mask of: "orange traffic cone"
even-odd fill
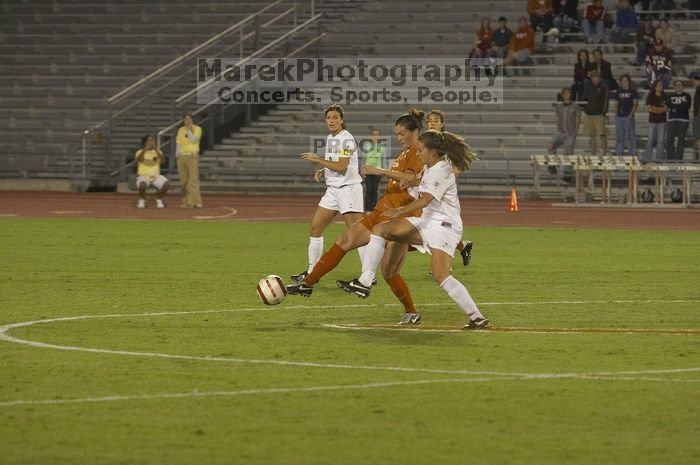
[[[511,196],[510,194],[509,211],[511,212],[517,212],[518,210],[518,203],[516,189],[512,187]]]

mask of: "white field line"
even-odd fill
[[[569,335],[573,334],[593,336],[612,335],[645,335],[668,336],[695,336],[700,335],[700,330],[676,329],[661,329],[657,330],[633,328],[559,328],[547,327],[543,328],[527,327],[493,327],[489,330],[469,331],[456,327],[445,327],[415,326],[411,327],[395,325],[381,324],[377,325],[353,323],[324,323],[320,326],[332,329],[355,331],[390,331],[415,332],[462,333],[488,335],[511,334]]]
[[[380,388],[421,385],[444,383],[467,383],[486,382],[507,379],[507,378],[499,377],[495,378],[436,379],[371,383],[363,384],[337,385],[279,388],[255,389],[232,391],[194,391],[178,393],[147,394],[139,395],[122,395],[68,399],[25,400],[5,401],[0,402],[0,407],[23,405],[38,405],[65,404],[135,400],[143,400],[177,398],[206,397],[229,397],[266,394],[279,394],[343,390]],[[516,376],[511,379],[518,379]]]
[[[142,400],[176,399],[247,396],[273,394],[289,394],[315,392],[350,390],[358,390],[435,384],[462,383],[482,383],[498,381],[519,380],[563,379],[559,376],[550,376],[543,375],[535,377],[522,377],[518,376],[448,379],[436,379],[371,383],[361,384],[279,388],[255,389],[232,391],[195,391],[176,393],[144,394],[136,395],[117,395],[98,397],[91,397],[68,399],[45,399],[0,401],[0,408],[7,407],[33,405],[58,405]],[[586,375],[567,376],[565,379],[620,381],[640,381],[686,383],[699,383],[700,380],[667,378],[602,376]]]
[[[17,338],[6,333],[13,329],[40,324],[69,321],[106,318],[129,318],[185,315],[253,311],[261,311],[260,307],[238,309],[167,312],[152,312],[131,314],[88,315],[47,319],[13,323],[0,326],[0,340],[12,343],[28,345],[32,347],[103,354],[185,360],[247,364],[261,364],[283,366],[295,366],[315,368],[422,373],[460,375],[478,375],[511,377],[538,378],[542,377],[559,378],[585,376],[612,376],[616,375],[676,373],[700,371],[700,367],[673,369],[650,370],[594,373],[575,373],[545,374],[487,371],[457,370],[451,370],[428,368],[335,364],[302,361],[246,359],[241,358],[185,355],[115,350],[51,344]],[[312,307],[299,305],[295,308],[335,308],[328,306]],[[372,306],[361,304],[353,305],[335,306],[342,308],[356,306]]]
[[[84,214],[90,213],[92,213],[88,211],[78,210],[57,210],[55,211],[49,211],[49,213],[59,215]]]

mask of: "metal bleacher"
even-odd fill
[[[107,185],[116,182],[107,174],[120,164],[126,154],[137,148],[141,136],[169,124],[188,108],[174,108],[173,100],[195,87],[196,73],[185,73],[198,56],[175,63],[179,58],[235,25],[235,37],[222,37],[221,41],[201,50],[215,55],[228,44],[238,41],[234,56],[253,53],[257,47],[273,41],[309,15],[296,2],[283,0],[271,2],[261,0],[197,2],[195,9],[191,2],[176,1],[130,0],[115,2],[105,0],[29,1],[3,1],[0,29],[0,104],[7,116],[0,121],[0,135],[5,142],[0,149],[0,177],[46,178],[66,178],[83,181],[84,185]],[[168,72],[157,73],[169,64]]]
[[[439,109],[445,113],[447,129],[463,135],[481,156],[469,174],[460,177],[460,192],[464,195],[502,196],[509,192],[508,185],[516,184],[527,192],[533,186],[532,154],[545,152],[556,126],[552,106],[560,89],[571,85],[576,53],[581,47],[592,51],[595,47],[576,40],[560,43],[543,44],[538,34],[536,51],[529,63],[509,68],[509,76],[504,80],[504,105],[431,105],[422,109]],[[511,27],[517,24],[517,18],[523,14],[524,2],[496,0],[475,5],[469,2],[428,2],[407,0],[368,3],[347,14],[328,31],[323,45],[324,57],[466,57],[472,45],[473,33],[482,17],[489,16],[493,24],[498,16],[506,16]],[[321,105],[287,104],[273,109],[265,116],[225,138],[203,156],[203,184],[207,189],[253,190],[267,183],[280,189],[300,191],[318,189],[311,180],[312,166],[298,159],[298,154],[309,150],[309,135],[325,135]],[[347,125],[357,139],[366,137],[372,127],[377,127],[385,135],[391,135],[395,118],[407,108],[403,105],[367,103],[345,105]],[[680,46],[674,58],[678,77],[689,82],[685,76],[699,60],[695,44],[700,43],[700,25],[697,21],[672,19],[671,24],[678,32]],[[599,44],[617,76],[629,72],[643,99],[647,93],[642,87],[645,77],[644,70],[632,65],[635,45]],[[544,172],[539,182],[538,196],[562,196],[561,180]],[[637,118],[638,154],[643,151],[646,140],[646,113],[641,104]],[[588,142],[581,126],[575,153],[586,154]],[[614,117],[608,119],[609,147],[614,147]]]
[[[183,111],[194,111],[211,139],[201,158],[202,189],[228,191],[319,191],[311,176],[312,166],[297,157],[309,149],[309,136],[325,136],[321,104],[272,104],[254,116],[246,115],[244,125],[213,141],[213,122],[227,119],[224,109],[214,115],[191,98],[196,85],[193,63],[198,56],[249,56],[262,48],[268,56],[283,56],[288,50],[301,50],[299,56],[391,58],[466,57],[472,46],[474,32],[482,17],[506,16],[512,29],[517,26],[517,17],[524,15],[524,0],[494,0],[482,2],[406,0],[369,1],[217,0],[198,3],[193,13],[192,2],[152,0],[5,0],[0,8],[0,103],[7,117],[0,120],[0,177],[66,179],[107,186],[118,180],[109,174],[123,167],[126,155],[132,153],[144,132],[159,133],[165,151],[172,154],[172,136]],[[567,42],[544,44],[538,33],[536,52],[527,64],[509,67],[504,83],[504,102],[500,105],[426,105],[423,110],[438,109],[445,113],[447,129],[463,135],[481,156],[468,175],[459,177],[463,195],[502,196],[513,183],[526,190],[533,185],[532,155],[544,152],[556,126],[552,106],[560,89],[571,84],[576,51],[595,48],[571,36]],[[365,138],[373,126],[389,137],[395,118],[406,110],[406,105],[365,103],[345,105],[347,125],[356,138]],[[700,21],[673,17],[669,23],[679,34],[674,64],[677,76],[682,79],[699,63]],[[634,46],[605,43],[600,45],[616,76],[628,72],[639,90],[644,80],[644,69],[633,66]],[[539,180],[539,195],[561,196],[561,180],[544,172]],[[318,27],[307,27],[284,44],[275,42],[312,17],[313,5],[325,15]],[[636,118],[638,152],[646,142],[646,113],[641,107]],[[588,139],[580,130],[575,153],[586,156]],[[613,117],[608,120],[610,148],[614,139]],[[314,41],[314,50],[301,47]],[[211,46],[205,43],[223,33]]]

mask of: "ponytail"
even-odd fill
[[[436,151],[440,157],[444,157],[448,159],[455,168],[461,172],[468,170],[471,163],[479,158],[477,155],[461,136],[449,132],[443,131],[430,130],[423,133],[419,136],[419,140],[424,144],[427,149]]]
[[[413,108],[406,113],[400,116],[395,122],[395,126],[403,126],[407,130],[412,132],[417,130],[420,132],[423,128],[423,122],[425,113],[421,110]]]

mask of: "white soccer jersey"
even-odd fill
[[[431,194],[434,198],[423,210],[421,218],[424,220],[435,220],[450,223],[453,231],[462,231],[461,208],[459,201],[456,181],[452,164],[446,160],[441,160],[431,167],[425,167],[419,188],[419,192],[423,192]]]
[[[347,130],[344,129],[334,136],[329,134],[327,137],[326,144],[325,159],[332,161],[339,161],[340,157],[351,157],[346,172],[341,173],[325,168],[325,178],[327,186],[334,187],[340,187],[355,184],[360,184],[362,179],[359,173],[357,144],[354,138]]]
[[[418,186],[410,186],[406,188],[407,193],[412,197],[415,199],[418,199],[420,195],[420,191],[419,189],[420,185],[416,185]],[[415,175],[416,177],[419,181],[421,180],[424,173],[427,168],[427,165],[423,165],[423,167],[421,171]]]

